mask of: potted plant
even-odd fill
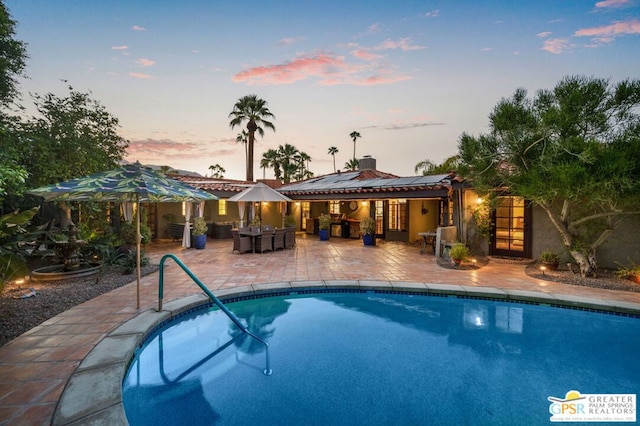
[[[326,241],[329,239],[331,220],[331,216],[329,215],[322,214],[319,218],[319,230],[320,240],[322,241]]]
[[[196,217],[193,221],[193,230],[192,232],[194,240],[194,245],[196,249],[204,249],[206,245],[206,236],[208,229],[205,219],[202,217]]]
[[[636,283],[640,284],[640,264],[636,264],[631,261],[627,267],[617,262],[620,266],[620,268],[616,270],[615,275],[619,277],[628,279]]]
[[[453,262],[458,266],[459,266],[465,261],[469,258],[469,250],[466,245],[462,244],[458,244],[451,247],[449,255]]]
[[[360,230],[362,234],[363,240],[363,245],[368,246],[374,245],[375,240],[375,236],[376,224],[374,219],[370,217],[366,217],[361,220],[360,225]]]
[[[559,263],[560,258],[558,254],[554,251],[550,249],[547,249],[540,254],[540,260],[543,266],[547,269],[553,271],[557,270]]]

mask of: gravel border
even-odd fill
[[[7,284],[0,296],[0,347],[29,330],[49,319],[77,305],[122,286],[135,281],[135,274],[123,275],[120,267],[107,267],[96,275],[60,281],[27,281],[21,284]],[[147,275],[155,272],[159,269],[158,265],[150,264],[141,268],[141,275]],[[22,296],[30,294],[32,287],[37,294],[32,297],[22,298]]]

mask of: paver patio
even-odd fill
[[[316,237],[298,234],[296,249],[260,254],[232,254],[232,240],[208,240],[205,250],[181,249],[180,243],[160,242],[148,247],[148,254],[155,263],[165,254],[176,254],[204,284],[214,291],[255,284],[309,281],[388,281],[394,283],[429,283],[446,285],[496,287],[515,291],[536,292],[571,295],[608,301],[640,303],[640,293],[634,293],[566,285],[531,278],[525,274],[523,265],[490,262],[487,266],[471,272],[440,268],[432,255],[419,255],[420,247],[397,243],[381,242],[375,247],[363,247],[362,241],[333,238],[328,242],[319,242]],[[70,376],[89,352],[110,332],[139,313],[157,307],[158,273],[141,278],[141,309],[135,309],[136,290],[134,282],[79,305],[47,321],[0,348],[0,425],[41,425],[50,424],[57,403]],[[165,273],[164,302],[201,292],[186,274],[169,259]]]

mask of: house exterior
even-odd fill
[[[365,157],[359,161],[359,170],[334,173],[283,185],[274,179],[262,181],[293,200],[289,203],[255,203],[252,209],[265,225],[282,226],[285,215],[294,217],[297,231],[318,234],[318,216],[328,213],[332,218],[330,234],[333,238],[360,238],[359,223],[365,216],[375,218],[377,238],[393,241],[416,243],[423,240],[419,233],[449,228],[448,238],[464,242],[477,251],[492,255],[517,258],[537,258],[542,251],[552,249],[559,253],[565,252],[558,233],[543,210],[524,199],[505,193],[499,194],[497,207],[489,210],[475,191],[453,172],[439,175],[402,177],[377,170],[375,158]],[[189,176],[173,176],[184,182],[217,195],[220,200],[206,202],[204,216],[208,223],[225,223],[237,226],[240,217],[237,204],[225,200],[255,183],[251,182]],[[640,261],[640,216],[630,216],[620,229],[616,230],[597,252],[600,266],[614,268],[629,260]],[[168,203],[157,206],[158,237],[162,237],[172,215],[183,221],[180,203]],[[488,236],[480,233],[484,224]]]

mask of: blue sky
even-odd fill
[[[354,152],[350,132],[358,130],[357,156],[373,155],[380,170],[403,176],[413,175],[416,163],[427,158],[438,163],[456,153],[458,137],[464,132],[478,134],[487,131],[488,114],[501,98],[510,96],[519,86],[528,89],[532,96],[537,89],[551,89],[563,76],[581,74],[618,80],[640,77],[640,0],[574,1],[570,0],[504,1],[297,1],[243,2],[208,0],[4,0],[17,25],[17,38],[28,43],[27,80],[21,80],[22,92],[66,94],[65,80],[77,90],[89,92],[120,120],[120,134],[131,142],[127,160],[208,173],[208,166],[219,163],[226,169],[225,178],[244,179],[244,147],[234,141],[241,128],[230,129],[228,115],[238,98],[253,93],[266,100],[275,118],[276,133],[267,130],[264,138],[256,140],[255,178],[262,178],[259,160],[265,150],[289,143],[312,156],[311,169],[316,175],[334,172],[328,147],[337,146],[336,165],[343,168]]]

